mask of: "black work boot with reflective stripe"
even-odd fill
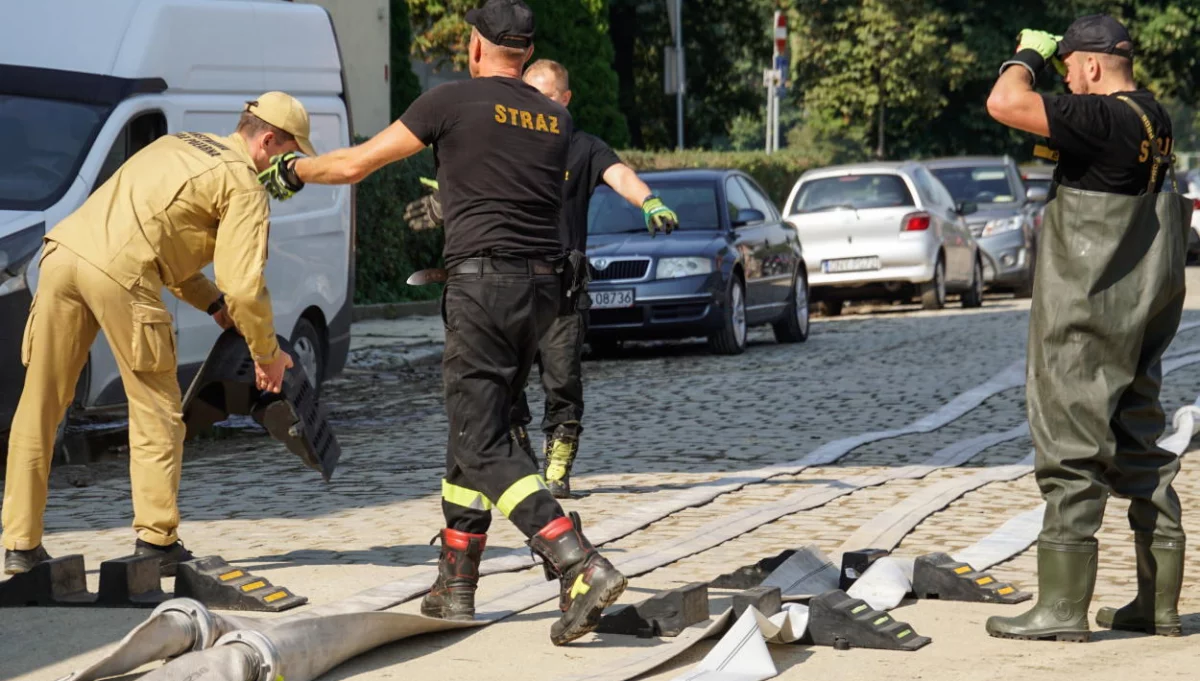
[[[626,588],[627,580],[609,561],[599,554],[582,533],[578,514],[572,513],[570,517],[559,518],[548,524],[528,541],[531,549],[544,559],[547,579],[559,578],[560,584],[560,608],[564,614],[551,627],[551,640],[556,645],[564,645],[592,631],[598,626],[603,610],[618,599]]]
[[[571,498],[570,479],[571,470],[579,448],[579,442],[578,437],[569,433],[560,426],[551,438],[546,441],[543,451],[545,456],[544,469],[544,476],[551,494],[556,498],[561,499]]]
[[[1055,544],[1039,541],[1037,546],[1039,591],[1037,603],[1031,610],[1014,617],[991,616],[986,623],[987,633],[993,637],[1023,640],[1053,640],[1069,642],[1087,642],[1090,638],[1088,611],[1097,576],[1097,544]]]
[[[1109,607],[1101,608],[1096,615],[1097,625],[1103,628],[1142,632],[1164,636],[1182,636],[1182,631],[1178,603],[1183,582],[1185,542],[1181,540],[1157,540],[1139,533],[1135,538],[1138,591],[1136,598],[1130,603],[1118,609]]]
[[[439,575],[421,604],[421,611],[424,616],[450,620],[469,621],[474,620],[475,608],[475,595],[479,578],[479,568],[486,541],[486,535],[461,532],[446,528],[440,534],[442,545],[438,566]]]
[[[41,544],[33,549],[25,550],[5,550],[4,567],[5,574],[11,575],[22,574],[31,570],[37,565],[52,559]]]

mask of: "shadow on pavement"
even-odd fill
[[[86,608],[4,608],[0,613],[0,678],[14,678],[61,662],[65,659],[81,656],[79,667],[85,666],[93,661],[101,650],[120,640],[131,630],[145,620],[151,611],[147,609]],[[41,624],[32,631],[27,632],[20,624],[25,617],[42,623],[49,621],[50,625]],[[45,633],[49,629],[56,631],[57,635],[46,638]]]

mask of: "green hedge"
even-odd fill
[[[442,265],[443,234],[441,229],[414,233],[403,219],[405,205],[423,194],[419,177],[435,177],[432,150],[426,149],[414,157],[384,167],[359,184],[357,189],[356,304],[364,304],[433,299],[441,295],[441,285],[409,286],[405,282],[414,271]]]
[[[769,154],[762,152],[742,152],[686,151],[653,152],[630,150],[617,152],[625,164],[636,170],[647,170],[683,168],[734,168],[742,170],[752,177],[766,190],[777,207],[781,207],[800,175],[806,170],[818,165],[805,156],[786,151]]]

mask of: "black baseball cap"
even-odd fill
[[[483,7],[470,10],[465,15],[466,22],[476,28],[483,37],[493,44],[517,48],[528,48],[533,42],[535,28],[533,12],[522,0],[488,0]]]
[[[1081,17],[1071,24],[1058,45],[1057,53],[1060,58],[1075,51],[1110,54],[1132,59],[1133,53],[1131,49],[1123,49],[1116,46],[1123,42],[1133,44],[1132,38],[1126,28],[1116,19],[1108,15],[1098,14]]]

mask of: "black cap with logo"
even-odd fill
[[[527,48],[532,44],[534,36],[534,18],[532,10],[521,0],[488,0],[483,7],[467,11],[465,18],[466,22],[476,28],[483,37],[493,44],[517,48]]]
[[[1121,43],[1133,44],[1132,39],[1126,28],[1114,18],[1108,15],[1097,14],[1081,17],[1071,24],[1058,45],[1058,56],[1063,57],[1073,52],[1085,52],[1111,54],[1132,59],[1134,51],[1117,47]]]

